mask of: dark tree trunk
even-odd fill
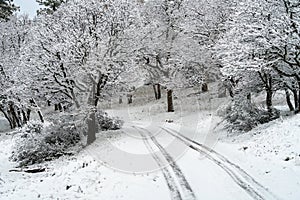
[[[14,122],[13,125],[14,123],[14,128],[18,127],[16,126],[21,127],[21,125],[20,118],[18,116],[13,104],[10,104],[10,109],[9,113],[10,112]]]
[[[295,89],[291,92],[293,92],[294,99],[295,111],[297,112],[299,109],[299,103],[298,98],[298,94],[296,89]]]
[[[37,112],[41,122],[44,123],[44,118],[41,111],[40,110]]]
[[[248,93],[247,95],[247,99],[250,103],[251,101],[251,93]]]
[[[167,102],[168,112],[174,112],[173,99],[173,91],[172,90],[168,90],[167,93]]]
[[[153,86],[155,97],[156,100],[161,99],[161,85],[159,84],[154,84]]]
[[[203,83],[202,86],[201,90],[202,88],[202,92],[207,92],[208,91],[208,87],[207,83]]]
[[[104,74],[99,73],[99,77],[96,88],[96,94],[94,95],[95,97],[94,96],[95,100],[95,104],[94,102],[95,107],[97,107],[98,103],[99,102],[102,89],[104,88],[108,80],[108,76]]]
[[[123,102],[122,96],[119,96],[119,104],[122,104]]]
[[[161,99],[161,85],[159,84],[157,84],[157,99]]]
[[[266,100],[267,110],[270,112],[272,112],[272,105],[273,107],[272,102],[272,97],[273,93],[271,89],[267,89],[267,93]]]
[[[58,105],[59,104],[54,104],[54,110],[57,111],[59,110]]]
[[[156,85],[154,83],[153,86],[155,97],[155,99],[158,100],[158,94],[156,89]]]
[[[132,94],[128,94],[127,96],[128,102],[128,104],[132,104],[133,100],[132,96],[133,98],[133,95]]]
[[[299,113],[300,111],[300,89],[298,92],[298,108],[297,113]]]
[[[29,109],[27,110],[27,114],[28,122],[30,120],[31,112],[31,110]]]
[[[87,134],[87,145],[89,145],[95,141],[96,140],[96,136],[97,128],[96,122],[95,109],[94,112],[93,110],[91,114],[90,112],[89,118],[87,122],[88,127]]]
[[[95,105],[95,100],[97,93],[96,88],[96,86],[98,90],[98,85],[93,85],[92,89],[89,96],[88,102],[91,106],[94,105],[94,107],[89,114],[87,122],[87,127],[88,125],[87,132],[87,145],[91,144],[92,143],[96,140],[96,134],[98,131],[98,127],[96,121],[96,111],[97,109]],[[95,92],[96,90],[96,94]]]
[[[272,77],[270,76],[266,76],[267,87],[266,87],[267,89],[266,90],[267,94],[266,101],[267,108],[269,113],[272,113],[272,109],[273,111],[272,107],[273,107],[272,103],[273,87]]]
[[[11,125],[12,129],[16,128],[17,127],[15,118],[14,117],[10,109],[8,109],[7,112],[7,114],[11,121]]]
[[[62,112],[63,111],[63,107],[62,107],[61,103],[58,103],[54,105],[55,109],[55,111],[59,111]]]
[[[60,112],[64,111],[63,110],[62,104],[60,103],[59,102],[58,107]]]
[[[288,90],[289,89],[285,89],[286,99],[287,104],[290,110],[290,111],[294,111],[295,110],[290,98],[290,94]]]
[[[233,98],[234,96],[233,90],[232,89],[228,89],[229,91],[230,97]]]
[[[28,116],[27,116],[25,111],[23,110],[22,109],[23,122],[21,123],[25,124],[29,121]]]

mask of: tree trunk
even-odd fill
[[[266,103],[268,112],[272,112],[272,97],[273,93],[271,89],[267,89]]]
[[[247,99],[249,102],[250,104],[251,102],[251,98],[252,100],[251,93],[248,93],[247,95]]]
[[[31,111],[30,109],[27,109],[27,117],[28,121],[30,121]]]
[[[62,113],[63,109],[62,104],[60,102],[58,105],[60,113],[61,111]]]
[[[96,96],[95,89],[96,91],[96,85],[94,84],[90,93],[88,101],[88,104],[92,106],[93,105],[94,107],[88,117],[87,124],[88,128],[87,133],[87,145],[89,145],[95,141],[96,139],[96,134],[98,131],[98,127],[96,121],[96,108],[95,104]]]
[[[55,111],[59,111],[62,112],[63,110],[63,108],[61,104],[62,103],[58,103],[54,105],[55,107]]]
[[[8,117],[9,117],[11,121],[11,125],[12,129],[16,128],[17,127],[15,118],[14,117],[10,110],[7,110]]]
[[[119,104],[122,104],[123,102],[122,96],[119,96]]]
[[[297,108],[296,113],[299,113],[300,111],[300,90],[299,88],[298,95],[298,110]]]
[[[44,118],[41,111],[40,111],[38,106],[34,99],[32,99],[34,98],[30,99],[30,102],[32,105],[33,106],[39,109],[38,110],[37,112],[42,123],[44,123]]]
[[[157,84],[157,99],[161,99],[161,85],[159,84]]]
[[[155,97],[156,100],[161,99],[161,85],[159,84],[154,84],[153,86]]]
[[[295,110],[290,98],[290,94],[288,90],[289,89],[285,89],[286,99],[287,104],[290,110],[290,111],[294,111]]]
[[[23,119],[22,123],[25,124],[29,121],[28,117],[23,109],[22,112]]]
[[[88,127],[87,134],[87,145],[89,145],[95,141],[96,140],[96,136],[97,128],[96,121],[95,110],[93,110],[89,115],[89,117],[87,123]]]
[[[132,97],[133,95],[132,94],[128,94],[127,96],[128,100],[128,104],[132,104],[133,100]]]
[[[54,104],[54,110],[57,111],[59,110],[58,104]]]
[[[168,90],[167,93],[167,102],[168,112],[174,112],[173,99],[173,91],[172,90]]]
[[[156,85],[154,83],[153,86],[155,97],[155,99],[158,100],[158,94],[156,89]]]
[[[41,111],[39,109],[37,112],[39,116],[41,122],[44,123],[44,118]]]
[[[291,92],[293,92],[294,99],[295,111],[297,112],[299,109],[299,104],[297,90],[295,89]]]
[[[207,83],[203,83],[202,86],[201,90],[202,88],[202,92],[207,92],[208,91],[208,87]]]
[[[14,122],[16,122],[13,124],[15,124],[14,128],[18,127],[16,126],[21,127],[21,124],[19,116],[18,116],[13,104],[10,104],[10,111],[8,112],[10,112]]]
[[[96,86],[94,86],[96,90],[96,92],[94,89],[95,93],[94,97],[95,99],[95,107],[97,107],[98,103],[99,102],[102,89],[104,88],[108,80],[108,76],[105,74],[101,74],[103,73],[99,72],[99,76],[98,81]]]
[[[273,87],[272,77],[269,75],[268,77],[266,74],[266,90],[267,94],[266,101],[267,109],[270,114],[272,114],[272,109],[273,111],[272,107],[273,107],[272,103]]]

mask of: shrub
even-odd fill
[[[52,160],[66,154],[69,155],[73,153],[75,149],[81,147],[80,143],[81,139],[81,133],[76,126],[72,123],[63,123],[55,125],[53,124],[43,124],[39,122],[33,121],[25,125],[16,136],[15,141],[14,149],[11,156],[11,160],[19,163],[19,166],[23,166],[41,163],[42,162]]]
[[[238,104],[234,103],[226,108],[225,117],[228,123],[225,127],[230,131],[249,131],[257,126],[257,125],[267,123],[279,117],[279,112],[275,109],[274,108],[271,112],[266,110],[260,109],[249,103],[244,102],[244,104]]]
[[[121,128],[123,126],[124,122],[121,120],[117,118],[111,117],[109,117],[107,113],[103,111],[97,111],[96,114],[96,118],[98,122],[99,129],[102,130],[117,130]]]

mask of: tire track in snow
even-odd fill
[[[189,147],[194,150],[198,152],[206,155],[206,157],[215,163],[223,169],[233,180],[235,182],[243,189],[253,198],[257,200],[278,200],[278,198],[273,194],[265,187],[259,183],[245,171],[239,166],[235,164],[230,161],[225,157],[212,149],[189,138],[183,135],[179,132],[175,130],[168,128],[168,129],[161,127],[161,129],[180,140]]]
[[[182,200],[182,197],[176,184],[176,182],[170,171],[166,168],[164,167],[163,162],[160,157],[156,154],[154,149],[153,148],[150,144],[147,138],[144,134],[139,131],[139,132],[141,135],[144,143],[146,147],[151,154],[153,158],[156,162],[160,168],[166,181],[168,187],[170,192],[171,199],[174,200]],[[136,129],[135,126],[134,128]]]
[[[152,134],[151,132],[146,129],[139,127],[133,126],[133,128],[138,129],[140,129],[148,133],[150,138],[155,145],[157,146],[160,151],[160,152],[164,157],[168,163],[171,167],[175,175],[177,180],[180,185],[182,193],[182,197],[183,199],[192,200],[196,200],[196,197],[190,185],[186,179],[183,173],[175,161],[171,156],[157,140]],[[149,143],[149,142],[146,137],[143,133],[139,131],[143,138],[144,142],[148,143],[147,144],[152,151],[152,155],[155,155],[154,150]],[[159,162],[162,163],[161,159]],[[157,163],[160,165],[162,164]],[[162,167],[164,166],[159,166]]]

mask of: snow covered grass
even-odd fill
[[[266,124],[260,125],[249,132],[241,134],[237,134],[229,136],[226,132],[220,133],[220,143],[219,141],[215,149],[232,159],[236,163],[256,177],[262,184],[266,186],[282,199],[295,200],[299,199],[300,195],[299,187],[300,183],[300,129],[299,122],[300,118],[299,114],[294,116],[284,117],[268,123]]]
[[[8,158],[12,149],[12,136],[9,132],[8,135],[4,134],[0,135],[0,200],[20,199],[24,200],[41,199],[60,199],[69,200],[78,199],[89,199],[93,200],[104,199],[146,199],[146,200],[163,198],[168,200],[168,192],[163,179],[159,176],[159,172],[155,173],[141,175],[121,173],[106,167],[105,163],[100,162],[93,157],[89,150],[85,150],[74,156],[60,157],[59,159],[42,164],[33,166],[34,167],[46,167],[46,171],[42,173],[31,174],[22,172],[8,172],[15,167],[15,163],[9,162]],[[108,131],[105,136],[111,140],[116,140],[121,136],[118,131]],[[99,141],[103,148],[97,149],[104,154],[109,152],[104,143],[103,145],[98,139],[90,148],[97,148]]]
[[[296,165],[300,165],[299,161],[300,157],[300,124],[299,126],[300,116],[297,115],[281,118],[263,125],[261,125],[249,132],[231,137],[230,139],[236,142],[246,142],[244,145],[245,151],[250,152],[255,156],[263,158],[265,160],[276,158],[279,161],[288,162],[292,162]]]

